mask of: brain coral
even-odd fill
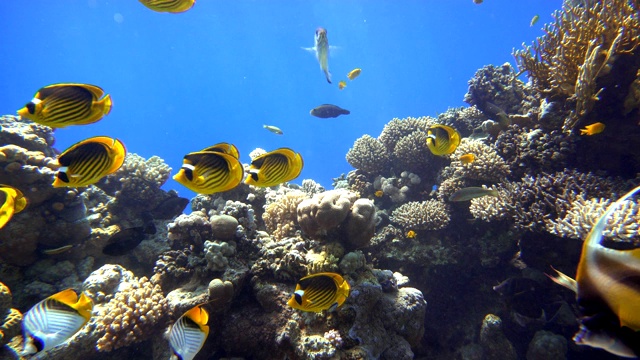
[[[444,228],[448,225],[450,218],[448,205],[438,200],[429,200],[423,201],[410,202],[402,205],[392,212],[391,220],[399,224],[407,230],[436,230]]]
[[[355,168],[369,173],[376,174],[381,172],[388,167],[390,160],[390,155],[388,149],[378,140],[368,135],[364,135],[355,141],[353,147],[348,150],[346,157],[347,162]]]
[[[305,199],[297,206],[297,219],[300,226],[305,233],[310,236],[323,235],[329,230],[336,227],[345,220],[353,203],[358,196],[353,192],[345,190],[333,190],[315,195],[312,199]]]

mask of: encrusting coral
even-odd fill
[[[554,13],[555,23],[545,25],[545,35],[538,39],[534,44],[514,53],[519,69],[528,72],[535,90],[546,96],[560,96],[571,99],[575,104],[570,115],[563,124],[563,131],[571,132],[578,121],[590,111],[598,99],[602,88],[598,87],[598,78],[608,74],[620,55],[635,52],[640,44],[640,20],[637,15],[640,10],[637,1],[612,0],[590,2],[588,6],[574,6],[565,2],[562,10]],[[637,67],[628,69],[633,76],[638,71]]]

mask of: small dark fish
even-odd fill
[[[346,115],[350,114],[350,111],[331,104],[323,104],[311,110],[310,113],[313,116],[321,118],[335,118],[341,115]]]
[[[48,249],[42,250],[42,253],[46,255],[55,255],[63,253],[73,248],[73,245],[69,245],[71,244],[52,249]]]
[[[189,199],[176,196],[165,199],[155,208],[149,212],[154,219],[159,219],[163,220],[168,219],[172,219],[177,216],[183,213],[184,210],[189,203]]]
[[[147,231],[152,230],[146,225],[144,226],[134,227],[121,230],[117,232],[109,239],[107,245],[102,249],[103,254],[111,256],[121,256],[136,248],[144,239]],[[155,226],[153,226],[153,230],[155,233]]]
[[[486,102],[486,109],[490,116],[494,116],[498,118],[498,124],[499,122],[501,128],[505,129],[509,126],[511,125],[511,120],[504,110],[492,103],[488,102]]]

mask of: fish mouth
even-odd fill
[[[327,30],[321,27],[318,27],[316,30],[315,35],[318,36],[326,36]]]

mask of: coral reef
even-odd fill
[[[599,84],[600,78],[610,73],[613,67],[622,65],[623,58],[634,52],[640,44],[640,21],[637,16],[638,10],[637,1],[614,0],[606,2],[594,2],[589,6],[575,6],[565,3],[562,10],[554,13],[555,22],[545,26],[545,34],[532,45],[514,53],[520,70],[528,72],[535,90],[546,96],[561,96],[570,99],[573,104],[570,115],[563,124],[563,131],[568,132],[572,131],[579,120],[587,114],[598,100],[602,88]],[[622,88],[626,93],[638,69],[638,64],[625,68],[630,74],[627,85]]]
[[[390,154],[381,141],[368,135],[364,135],[356,140],[352,148],[348,152],[346,156],[347,162],[355,168],[359,169],[368,173],[378,173],[384,171],[389,166],[390,158]]]
[[[300,203],[307,198],[307,193],[295,190],[286,193],[276,198],[277,199],[266,206],[262,218],[265,224],[267,231],[279,240],[294,235],[297,229],[297,208]]]
[[[438,200],[429,200],[418,202],[410,202],[402,205],[394,210],[391,217],[392,221],[397,223],[407,230],[436,230],[444,228],[449,224],[450,219],[448,205]]]

